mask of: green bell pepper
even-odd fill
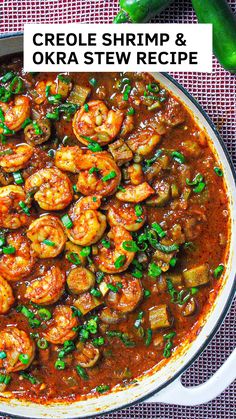
[[[214,53],[223,67],[227,70],[234,73],[236,72],[236,19],[226,0],[192,0],[192,4],[195,10],[197,16],[200,23],[213,23],[213,43]]]
[[[127,23],[125,22],[138,23],[146,22],[148,21],[166,8],[174,1],[172,0],[120,0],[120,6],[121,10],[114,19],[114,23]]]

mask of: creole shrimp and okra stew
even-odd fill
[[[229,228],[228,201],[222,169],[211,149],[208,139],[187,109],[149,74],[133,73],[86,74],[82,73],[24,73],[20,57],[13,57],[1,64],[0,89],[0,363],[0,392],[11,392],[15,397],[43,402],[59,400],[76,400],[89,394],[99,395],[117,386],[126,386],[156,365],[167,361],[182,344],[198,331],[196,327],[219,289],[226,259]]]

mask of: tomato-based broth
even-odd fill
[[[0,75],[0,352],[0,392],[12,392],[15,397],[42,402],[76,400],[89,394],[99,394],[107,392],[117,385],[125,386],[164,360],[168,361],[186,340],[192,340],[220,287],[227,256],[227,245],[229,237],[229,206],[222,167],[213,152],[209,140],[186,107],[148,73],[24,73],[21,57],[12,57],[1,64]]]

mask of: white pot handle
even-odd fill
[[[236,378],[236,348],[224,363],[211,378],[204,383],[200,385],[192,387],[184,387],[181,382],[181,376],[172,383],[162,390],[157,394],[146,401],[148,403],[163,403],[180,405],[187,406],[194,406],[206,403],[210,401],[220,395]]]

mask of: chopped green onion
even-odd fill
[[[0,384],[5,384],[5,385],[9,384],[11,380],[11,376],[3,374],[0,374]]]
[[[52,241],[47,239],[45,239],[41,242],[44,244],[52,247],[55,246],[55,242]]]
[[[50,94],[51,85],[50,87],[50,85],[46,85],[45,90],[45,95],[47,99]]]
[[[29,322],[30,327],[35,328],[40,326],[41,324],[40,320],[36,318],[31,318],[30,317]]]
[[[144,292],[144,297],[146,298],[150,297],[151,293],[149,290],[145,289]]]
[[[186,184],[189,186],[195,186],[203,180],[203,177],[199,172],[194,178],[191,182],[187,177],[186,182]]]
[[[123,191],[123,193],[126,189],[121,185],[118,185],[117,190]]]
[[[136,252],[140,249],[139,248],[136,243],[136,242],[132,240],[127,240],[129,241],[124,241],[122,244],[123,249],[130,252]]]
[[[192,295],[194,295],[198,293],[199,289],[196,287],[192,287],[190,290]]]
[[[111,171],[111,172],[101,178],[102,181],[105,182],[114,178],[117,176],[115,171]]]
[[[24,122],[22,123],[21,128],[23,129],[27,126],[33,122],[31,118],[26,118]]]
[[[214,170],[216,174],[220,177],[223,177],[223,171],[218,167],[214,167]]]
[[[29,216],[30,214],[30,210],[26,204],[25,202],[21,201],[20,200],[19,205],[20,207],[25,214]]]
[[[38,123],[36,122],[38,121],[33,121],[32,123],[34,128],[35,134],[38,135],[42,135],[43,133],[43,132]]]
[[[173,259],[172,257],[169,263],[169,264],[171,267],[175,267],[175,266],[177,262],[177,258],[173,257]]]
[[[88,380],[89,378],[87,373],[83,367],[79,365],[77,365],[76,368],[77,372],[82,379],[84,380]]]
[[[17,94],[21,92],[22,90],[23,85],[23,81],[20,77],[16,76],[12,79],[12,80],[9,86],[9,89],[10,93],[15,94]]]
[[[224,270],[224,266],[225,265],[221,264],[214,270],[214,276],[215,278],[219,278],[223,272]]]
[[[46,116],[47,119],[58,120],[59,120],[59,110],[58,108],[52,113],[47,113]]]
[[[16,171],[18,172],[13,172],[13,176],[15,183],[19,185],[24,183],[24,180],[20,172],[21,171]]]
[[[146,332],[146,334],[145,345],[148,346],[151,344],[152,338],[152,329],[148,328]]]
[[[128,84],[127,84],[124,89],[123,98],[124,101],[128,101],[130,92],[131,92],[131,86]]]
[[[81,265],[81,261],[78,255],[74,252],[69,252],[66,257],[68,258],[66,259],[70,260],[68,261],[76,265]]]
[[[163,352],[163,356],[166,358],[169,358],[171,355],[171,350],[173,346],[173,344],[172,339],[176,336],[176,332],[171,332],[163,336],[163,339],[167,341]]]
[[[166,232],[164,231],[163,230],[161,226],[161,225],[156,222],[155,222],[153,223],[152,223],[151,227],[155,230],[160,238],[164,238],[166,236]]]
[[[172,331],[174,332],[169,332],[169,333],[164,335],[163,338],[164,340],[168,340],[174,338],[176,336],[176,332]]]
[[[65,214],[65,215],[61,217],[61,220],[64,225],[67,229],[71,229],[73,227],[73,223],[71,219],[68,214]]]
[[[64,370],[66,366],[65,362],[59,359],[55,362],[55,363],[54,365],[57,370]]]
[[[96,337],[98,338],[94,338],[92,342],[93,342],[93,345],[97,347],[97,346],[101,346],[105,343],[105,339],[102,337]]]
[[[70,78],[65,76],[61,74],[59,74],[57,78],[59,78],[57,79],[63,82],[63,83],[70,84],[71,81]]]
[[[205,182],[199,182],[199,184],[194,188],[193,189],[194,193],[200,193],[204,190],[206,186]]]
[[[20,372],[20,375],[24,378],[28,380],[31,384],[37,384],[40,382],[36,379],[38,378],[36,378],[30,374],[24,372]]]
[[[102,241],[101,239],[101,243],[105,248],[109,249],[111,246],[111,244],[109,240],[103,239]]]
[[[89,246],[84,247],[80,252],[80,255],[84,257],[88,257],[91,253],[91,247]]]
[[[136,268],[132,271],[132,276],[136,278],[140,279],[144,276],[143,275],[142,271]]]
[[[48,348],[49,344],[47,340],[44,338],[39,338],[36,343],[37,343],[37,347],[40,349],[44,350]]]
[[[149,83],[147,86],[147,90],[150,92],[154,93],[158,93],[160,90],[160,89],[157,83]]]
[[[29,354],[20,354],[19,356],[19,360],[22,364],[26,365],[28,364],[30,359],[28,355]]]
[[[94,296],[95,297],[100,298],[102,295],[100,291],[94,288],[93,288],[90,290],[90,294]]]
[[[49,103],[54,104],[59,104],[61,102],[62,96],[61,94],[57,94],[53,95],[47,97],[49,98],[47,98]]]
[[[0,101],[5,103],[8,102],[11,97],[11,92],[4,88],[5,87],[0,86]]]
[[[126,260],[126,256],[125,255],[121,255],[115,260],[114,265],[116,269],[117,269],[121,268],[124,264]]]
[[[177,162],[180,164],[183,164],[185,161],[185,156],[181,153],[177,151],[173,151],[171,154],[172,158]]]
[[[96,142],[94,141],[92,142],[87,145],[88,149],[92,151],[93,152],[97,152],[102,151],[102,147]]]
[[[166,253],[168,254],[178,250],[179,249],[179,245],[177,244],[173,244],[169,246],[165,245],[162,244],[157,242],[156,244],[155,242],[155,247],[156,249],[162,251],[160,252]]]
[[[93,168],[89,169],[89,174],[93,174],[93,173],[101,171],[96,167],[91,167]]]
[[[96,391],[100,393],[103,393],[109,391],[110,387],[109,385],[100,385],[96,387]]]
[[[135,214],[138,218],[139,217],[143,214],[143,209],[141,205],[140,204],[136,204],[138,205],[135,205]]]
[[[88,103],[85,103],[84,105],[84,109],[86,113],[89,112],[89,107]]]
[[[51,319],[52,318],[52,314],[51,313],[48,309],[44,308],[40,308],[38,311],[38,314],[42,320],[47,321]]]
[[[13,71],[11,71],[7,72],[1,79],[1,82],[4,83],[5,83],[11,80],[15,75]]]
[[[141,326],[143,318],[144,312],[142,311],[141,310],[138,314],[137,318],[134,323],[134,327],[137,328],[139,328]]]
[[[99,285],[101,283],[105,275],[105,273],[100,271],[97,271],[96,274],[96,281]]]
[[[33,311],[29,310],[26,306],[17,306],[16,311],[17,311],[23,314],[26,318],[30,319],[34,318],[35,315],[34,315]]]
[[[117,293],[118,291],[118,287],[117,287],[114,285],[110,283],[108,283],[107,286],[107,288],[111,290],[112,292]]]
[[[135,109],[132,107],[130,107],[127,112],[128,113],[126,114],[130,116],[135,114]]]
[[[149,266],[148,275],[152,277],[157,277],[161,275],[162,271],[160,267],[156,264],[153,261]]]
[[[91,78],[89,81],[90,85],[92,85],[94,88],[97,84],[97,80],[95,78]]]
[[[153,162],[154,164],[156,160],[162,155],[163,151],[161,150],[157,150],[157,151],[154,156],[150,159],[145,160],[145,162],[144,171],[146,171],[151,165],[152,167]]]
[[[2,249],[2,250],[4,254],[9,254],[7,255],[11,254],[14,254],[16,250],[14,246],[8,245],[10,246],[4,246]]]

